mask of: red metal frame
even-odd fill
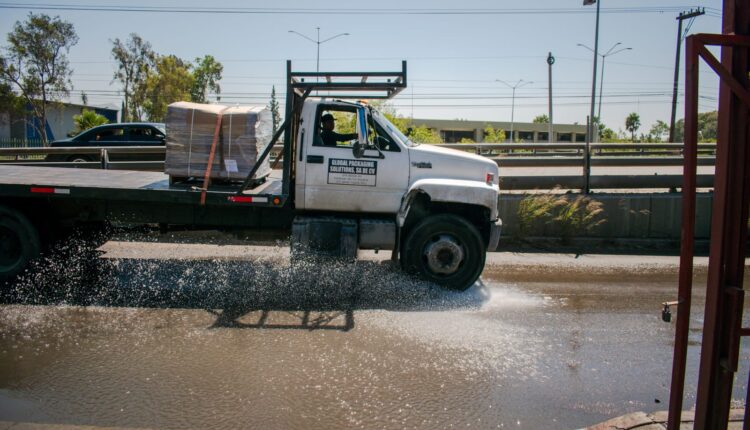
[[[748,120],[750,112],[750,86],[747,73],[750,68],[750,2],[738,0],[724,0],[724,35],[695,35],[687,38],[686,51],[685,155],[682,217],[682,238],[678,296],[679,308],[675,341],[668,429],[676,430],[680,427],[689,326],[693,268],[696,186],[699,58],[703,59],[721,78],[718,135],[708,280],[695,420],[695,429],[727,429],[734,374],[737,370],[740,337],[750,334],[750,329],[742,328],[741,323],[744,298],[743,280],[747,238],[748,207],[750,202],[750,129]],[[718,62],[705,46],[722,46],[722,62]],[[745,428],[750,430],[750,421],[746,415]]]

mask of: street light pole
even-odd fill
[[[320,45],[327,42],[339,37],[344,36],[350,35],[350,33],[341,33],[321,41],[320,38],[320,27],[316,27],[317,33],[316,39],[313,39],[303,34],[293,30],[290,30],[287,32],[295,34],[317,45],[316,62],[316,74],[319,73],[320,55]]]
[[[504,81],[496,79],[497,82],[500,82],[512,89],[512,104],[511,123],[510,138],[510,142],[513,143],[514,141],[514,117],[515,95],[516,89],[524,86],[533,83],[532,81],[525,81],[521,78],[515,85],[511,85]]]
[[[597,118],[598,122],[602,121],[601,120],[601,114],[602,104],[603,88],[605,65],[606,57],[614,55],[627,50],[633,50],[629,47],[619,49],[615,51],[615,48],[621,44],[621,42],[616,42],[605,54],[597,54],[602,58],[601,77],[600,81],[599,102]],[[583,44],[576,44],[592,52],[595,51]]]

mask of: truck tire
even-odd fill
[[[92,161],[90,157],[89,156],[81,155],[72,155],[68,157],[67,161],[73,163],[79,163],[88,162]]]
[[[12,280],[28,266],[30,262],[40,254],[41,246],[39,235],[37,230],[25,215],[15,209],[0,205],[0,285]]]
[[[486,252],[480,233],[474,226],[465,219],[459,216],[446,214],[428,216],[408,232],[402,248],[401,260],[402,266],[407,273],[414,274],[426,280],[450,289],[463,291],[469,288],[479,277],[484,267]]]

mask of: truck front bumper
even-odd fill
[[[502,221],[503,220],[499,219],[490,225],[490,236],[488,245],[487,250],[491,252],[496,250],[499,244],[502,228]]]

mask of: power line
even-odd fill
[[[542,14],[555,15],[592,14],[590,10],[579,8],[478,8],[472,9],[458,8],[430,9],[404,8],[400,9],[344,8],[277,8],[243,7],[224,8],[214,7],[183,7],[128,5],[95,5],[73,4],[29,3],[0,3],[0,9],[25,9],[71,11],[104,12],[170,13],[193,14],[250,14],[269,15],[294,14],[317,15],[515,15]],[[660,14],[680,11],[684,7],[670,6],[637,6],[635,7],[624,7],[602,8],[601,12],[609,14],[652,13]]]

